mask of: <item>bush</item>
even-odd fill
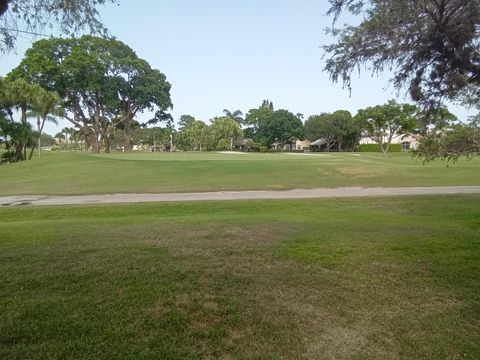
[[[362,144],[358,147],[357,151],[360,152],[382,152],[379,144]],[[402,145],[400,144],[390,144],[388,153],[398,152],[402,152]]]

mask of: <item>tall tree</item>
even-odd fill
[[[0,52],[5,52],[14,48],[17,38],[24,32],[32,33],[43,32],[47,29],[57,29],[62,33],[69,35],[73,35],[86,31],[97,34],[106,35],[106,29],[100,21],[97,6],[109,3],[118,3],[118,0],[70,0],[66,1],[50,0],[0,0]]]
[[[200,151],[200,152],[205,149],[209,141],[210,134],[210,130],[208,126],[202,121],[197,120],[192,123],[189,127],[185,129],[187,141],[192,145],[193,150]]]
[[[38,155],[41,159],[42,135],[44,126],[47,121],[55,124],[59,124],[57,120],[53,115],[61,116],[63,114],[63,110],[60,106],[61,100],[57,93],[40,89],[37,94],[33,101],[32,107],[32,111],[29,113],[29,117],[36,118],[37,126],[37,134],[38,138],[37,141]],[[35,147],[32,147],[29,158],[31,160]]]
[[[394,137],[408,134],[415,129],[417,122],[417,110],[416,106],[409,104],[399,104],[392,100],[386,104],[359,110],[356,116],[357,120],[362,123],[368,136],[379,145],[384,155],[387,154],[391,143]]]
[[[17,137],[17,150],[21,148],[22,156],[17,158],[17,160],[27,160],[27,146],[31,146],[31,137],[33,133],[27,122],[27,114],[38,100],[45,92],[38,84],[31,84],[23,79],[17,79],[7,76],[2,86],[2,91],[0,95],[0,101],[3,108],[7,110],[12,122],[14,121],[12,109],[16,109],[20,114],[20,121],[22,127],[15,130]],[[20,133],[24,135],[23,142],[20,136]]]
[[[304,130],[302,122],[296,115],[286,110],[278,110],[276,111],[271,111],[270,115],[266,116],[264,120],[259,124],[258,133],[260,138],[264,139],[266,145],[269,146],[276,142],[280,145],[281,149],[283,149],[284,145],[290,141],[304,138]]]
[[[238,110],[236,110],[232,112],[226,109],[223,110],[223,111],[226,117],[227,117],[235,121],[240,125],[242,125],[244,122],[243,115],[242,111]]]
[[[421,158],[425,161],[431,161],[437,158],[455,162],[461,157],[471,158],[480,156],[480,118],[476,115],[469,124],[457,124],[450,127],[445,131],[430,132],[425,135],[420,143],[418,148],[414,151],[414,156]]]
[[[179,125],[179,130],[181,131],[188,127],[196,121],[195,117],[194,117],[190,115],[182,115],[180,117],[178,125]]]
[[[318,115],[311,116],[305,123],[305,134],[306,138],[312,141],[322,138],[326,140],[331,144],[337,143],[339,151],[345,150],[353,151],[356,147],[361,136],[361,128],[358,123],[352,116],[351,113],[345,110],[340,110],[331,114],[325,113]]]
[[[341,29],[335,29],[332,33],[337,39],[335,43],[325,47],[327,56],[326,69],[334,81],[342,80],[345,86],[350,88],[352,72],[364,65],[374,72],[380,72],[386,69],[394,69],[393,83],[401,90],[406,84],[413,100],[426,104],[438,104],[442,98],[457,100],[462,96],[462,91],[471,86],[478,95],[480,83],[480,49],[479,45],[480,13],[480,1],[474,0],[330,0],[331,6],[329,13],[334,15],[335,19],[345,10],[362,18],[358,26],[347,26]]]
[[[155,113],[155,117],[148,123],[154,123],[160,120],[168,120],[172,117],[165,111],[172,107],[169,93],[170,85],[159,71],[151,68],[144,60],[138,58],[128,46],[116,40],[99,38],[91,36],[84,36],[79,39],[53,39],[37,41],[27,52],[20,65],[11,73],[13,77],[25,79],[30,82],[37,82],[47,90],[56,90],[62,99],[62,105],[65,110],[64,117],[86,134],[94,152],[99,152],[102,145],[109,151],[108,142],[113,132],[119,124],[123,124],[125,135],[125,149],[130,150],[131,125],[134,117],[147,110]]]
[[[218,148],[228,148],[231,152],[233,149],[233,144],[235,139],[243,136],[243,132],[238,123],[230,118],[226,117],[217,117],[212,120],[212,132],[215,139],[216,144]]]

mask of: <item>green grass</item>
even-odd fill
[[[172,155],[161,153],[146,153],[89,155],[77,153],[54,153],[46,153],[44,158],[15,164],[0,166],[0,195],[33,194],[75,194],[184,192],[259,189],[282,189],[349,186],[383,186],[387,187],[410,186],[480,185],[480,159],[462,160],[449,167],[440,161],[425,165],[411,158],[406,154],[392,154],[390,158],[385,158],[380,154],[369,153],[355,154],[340,153],[305,155],[267,154],[248,154],[232,155],[213,153],[176,153]]]
[[[114,358],[189,359],[212,358],[235,359],[303,359],[335,358],[376,359],[394,358],[441,359],[480,359],[480,195],[325,200],[219,202],[108,206],[42,207],[0,208],[0,358],[11,359],[110,359]],[[79,156],[79,162],[112,161]],[[400,159],[393,164],[405,164],[408,160]]]

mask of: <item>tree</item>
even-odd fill
[[[401,90],[406,84],[414,101],[428,105],[437,105],[444,99],[459,100],[462,96],[462,92],[468,88],[473,88],[478,97],[480,81],[480,49],[479,45],[480,1],[473,0],[330,0],[331,6],[329,13],[334,15],[335,21],[344,10],[363,18],[358,26],[347,26],[342,29],[335,29],[331,32],[336,38],[336,43],[325,47],[328,58],[325,67],[333,81],[342,80],[345,86],[351,88],[351,73],[365,64],[372,72],[380,72],[386,69],[394,70],[393,84]]]
[[[226,117],[217,117],[212,120],[212,133],[214,137],[216,144],[219,149],[229,149],[231,152],[233,149],[233,143],[234,139],[243,136],[243,132],[238,123],[230,118]]]
[[[274,112],[272,108],[266,107],[261,107],[257,109],[250,109],[245,118],[245,124],[248,127],[244,130],[247,137],[254,139],[255,142],[265,145],[267,144],[267,140],[265,137],[266,134],[260,132],[260,129],[264,127],[263,125],[269,122]]]
[[[395,136],[399,136],[407,134],[416,128],[416,122],[417,110],[416,106],[409,104],[397,104],[393,99],[386,104],[359,110],[356,116],[357,120],[361,123],[366,130],[367,136],[377,143],[378,143],[384,155],[387,154],[392,140]]]
[[[242,125],[244,121],[243,117],[241,116],[243,115],[242,111],[238,110],[231,112],[229,110],[225,109],[223,111],[226,117],[227,117],[235,121],[240,125]]]
[[[205,149],[209,141],[210,135],[209,127],[203,122],[198,120],[193,122],[190,126],[185,129],[185,136],[188,143],[192,146],[193,150],[200,151],[200,152]]]
[[[17,68],[13,70],[10,76],[39,84],[47,90],[56,91],[62,99],[62,105],[65,110],[64,117],[81,130],[87,136],[93,152],[99,152],[103,145],[108,152],[111,135],[118,125],[122,123],[125,136],[124,147],[127,151],[131,149],[131,126],[135,116],[147,110],[156,114],[148,123],[152,124],[161,121],[170,121],[171,116],[165,112],[172,106],[170,98],[170,85],[159,71],[151,68],[147,62],[139,58],[128,46],[117,40],[99,38],[91,36],[84,36],[79,39],[53,39],[37,41],[27,52],[25,57]]]
[[[181,115],[180,118],[178,125],[179,125],[179,130],[181,131],[188,127],[197,120],[194,117],[190,115]]]
[[[61,101],[60,98],[56,92],[47,91],[41,88],[38,92],[35,98],[33,99],[32,110],[28,115],[28,117],[36,118],[37,124],[37,133],[38,137],[37,142],[38,152],[39,158],[41,158],[42,134],[44,126],[47,121],[55,124],[59,124],[56,118],[49,114],[58,115],[62,115],[63,111],[60,106]],[[29,159],[31,159],[35,148],[33,146],[30,153]]]
[[[414,132],[419,135],[424,136],[432,132],[442,131],[452,125],[458,118],[453,114],[449,111],[447,107],[439,107],[437,108],[430,108],[419,112],[417,119],[417,127]]]
[[[476,156],[480,156],[480,120],[477,115],[468,125],[458,124],[440,132],[431,132],[425,135],[416,150],[414,150],[414,156],[421,158],[425,161],[431,161],[437,158],[455,162],[461,157],[464,156],[468,158],[472,158]]]
[[[313,141],[321,138],[332,144],[337,143],[339,152],[346,148],[346,150],[353,151],[356,147],[361,136],[361,128],[351,115],[351,113],[345,110],[340,110],[331,114],[325,113],[318,115],[311,116],[305,123],[305,135],[308,140]]]
[[[17,156],[15,157],[16,161],[27,159],[27,146],[31,146],[31,138],[33,135],[31,128],[27,122],[27,117],[28,111],[32,109],[42,96],[44,96],[45,92],[38,84],[31,84],[22,79],[18,79],[8,76],[3,82],[0,97],[0,103],[3,109],[5,109],[9,116],[12,123],[14,122],[12,109],[17,109],[20,113],[20,122],[23,126],[21,127],[12,126],[10,130],[15,132],[17,151],[22,151],[22,157]],[[22,133],[24,137],[19,137]]]
[[[71,0],[67,1],[49,0],[0,0],[0,52],[4,52],[13,49],[19,33],[27,32],[32,34],[41,31],[45,31],[45,28],[54,29],[54,28],[67,35],[72,35],[77,34],[86,30],[92,33],[106,35],[107,31],[100,21],[97,7],[106,3],[118,3],[118,0]]]
[[[0,133],[5,136],[6,153],[2,154],[1,162],[18,162],[26,159],[24,150],[27,146],[31,146],[34,144],[36,135],[33,131],[30,124],[28,122],[24,123],[13,122],[9,120],[4,116],[0,116]]]
[[[273,102],[268,100],[269,99],[264,99],[262,102],[262,104],[260,108],[264,108],[273,110],[274,109]]]
[[[286,110],[279,110],[273,111],[259,124],[258,132],[260,138],[264,139],[266,145],[270,146],[276,141],[282,149],[287,142],[303,138],[304,134],[303,124],[299,118],[292,113]]]

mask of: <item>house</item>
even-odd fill
[[[281,144],[276,142],[271,145],[272,146],[272,150],[279,151],[308,151],[310,147],[310,141],[306,140],[300,140],[296,139],[291,141],[284,144],[283,149],[281,148]]]
[[[253,140],[249,138],[238,138],[233,140],[233,149],[239,151],[250,151],[252,147],[253,143]]]
[[[391,144],[401,144],[402,146],[402,150],[404,151],[408,151],[411,149],[416,149],[420,140],[414,135],[409,134],[407,135],[395,135],[392,139]],[[376,142],[366,135],[364,135],[361,139],[359,143],[360,145],[365,144],[377,144],[377,142]]]
[[[335,151],[339,151],[339,149],[338,142],[335,141],[331,141],[321,138],[310,143],[310,146],[311,150],[316,151],[326,152]]]

